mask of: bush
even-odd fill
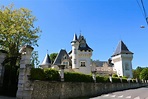
[[[44,70],[40,68],[32,68],[30,72],[31,73],[30,78],[32,80],[45,80],[46,79],[45,76]]]
[[[58,71],[53,69],[47,68],[49,69],[44,69],[45,76],[46,80],[51,81],[59,81],[59,77],[60,79]]]
[[[118,77],[118,75],[117,74],[113,74],[112,77]]]
[[[122,82],[125,83],[127,83],[127,79],[126,78],[122,78]]]
[[[113,77],[112,80],[113,83],[121,83],[121,82],[120,78],[116,77]]]
[[[65,72],[64,75],[65,81],[68,82],[93,82],[92,76],[91,75],[87,75],[79,73]]]
[[[106,83],[110,82],[108,77],[106,77],[96,76],[96,82],[99,83]]]

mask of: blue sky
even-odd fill
[[[15,5],[15,8],[19,8],[22,7],[27,8],[32,11],[32,14],[38,19],[35,23],[35,25],[40,27],[42,31],[41,36],[38,42],[39,48],[35,47],[39,54],[39,59],[41,63],[48,49],[48,54],[61,51],[59,49],[66,49],[68,53],[71,49],[71,45],[70,42],[72,41],[74,33],[79,34],[81,33],[85,37],[88,44],[93,50],[92,60],[100,60],[105,61],[109,59],[115,50],[120,40],[122,40],[127,45],[128,49],[134,53],[133,64],[133,68],[136,68],[138,66],[148,66],[148,28],[141,10],[136,1],[140,2],[140,0],[83,0],[0,0],[0,5],[4,5],[6,6],[12,3]],[[147,13],[148,13],[148,0],[143,0]],[[141,25],[145,25],[145,28],[140,28]]]

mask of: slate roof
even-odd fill
[[[48,54],[47,53],[41,65],[50,65],[51,63],[51,62],[50,58]]]
[[[93,51],[88,45],[86,42],[86,39],[84,38],[85,37],[80,35],[78,41],[79,41],[79,45],[78,50],[83,50],[88,51],[86,50]],[[83,43],[85,44],[85,47],[80,45]]]
[[[107,62],[109,61],[102,61],[96,60],[98,61],[93,61],[96,65],[98,67],[103,67],[103,66],[106,62],[108,65],[108,67],[112,67],[113,65],[114,64]]]
[[[81,47],[79,44],[78,50],[83,50],[88,51],[86,50],[93,51],[86,43],[86,46],[85,47]]]
[[[52,64],[57,65],[61,65],[63,59],[66,57],[66,60],[67,58],[70,62],[70,60],[69,56],[66,51],[67,50],[61,49],[59,53],[55,59],[54,63]]]
[[[113,55],[112,56],[112,57],[120,54],[134,54],[130,51],[129,50],[125,44],[124,44],[122,40],[121,40],[118,45]]]
[[[99,67],[103,67],[103,64],[108,62],[106,61],[94,61],[95,64]]]
[[[77,36],[78,35],[74,34],[74,37],[72,42],[76,42],[78,39],[77,40]]]

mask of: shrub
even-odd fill
[[[67,72],[64,73],[64,78],[66,82],[93,82],[92,76],[91,75],[87,75],[79,73]]]
[[[47,68],[48,69],[44,69],[45,77],[46,80],[51,81],[59,81],[59,77],[60,79],[58,71],[53,69]]]
[[[110,82],[108,77],[106,77],[96,76],[96,82],[99,83],[105,83]]]
[[[127,79],[126,78],[122,78],[122,82],[125,83],[127,83]]]
[[[30,78],[32,80],[45,80],[45,74],[43,70],[44,69],[38,68],[32,68],[30,72],[31,73]]]
[[[132,79],[131,81],[132,83],[136,83],[136,79]]]
[[[118,75],[117,74],[113,74],[112,77],[118,77]]]
[[[113,77],[112,80],[113,83],[120,83],[121,82],[120,78],[116,77]]]

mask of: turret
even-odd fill
[[[118,76],[124,76],[132,78],[133,77],[132,70],[132,65],[133,53],[130,51],[129,50],[125,44],[124,45],[123,41],[120,41],[116,49],[116,50],[112,56],[112,60],[114,65],[114,71],[116,71]]]
[[[51,62],[50,58],[48,54],[47,53],[41,65],[40,66],[40,67],[45,68],[50,68],[51,66]]]
[[[78,49],[79,43],[77,37],[76,33],[75,35],[74,33],[74,37],[71,43],[72,47],[72,68],[74,69],[75,68],[79,68],[78,63]]]

